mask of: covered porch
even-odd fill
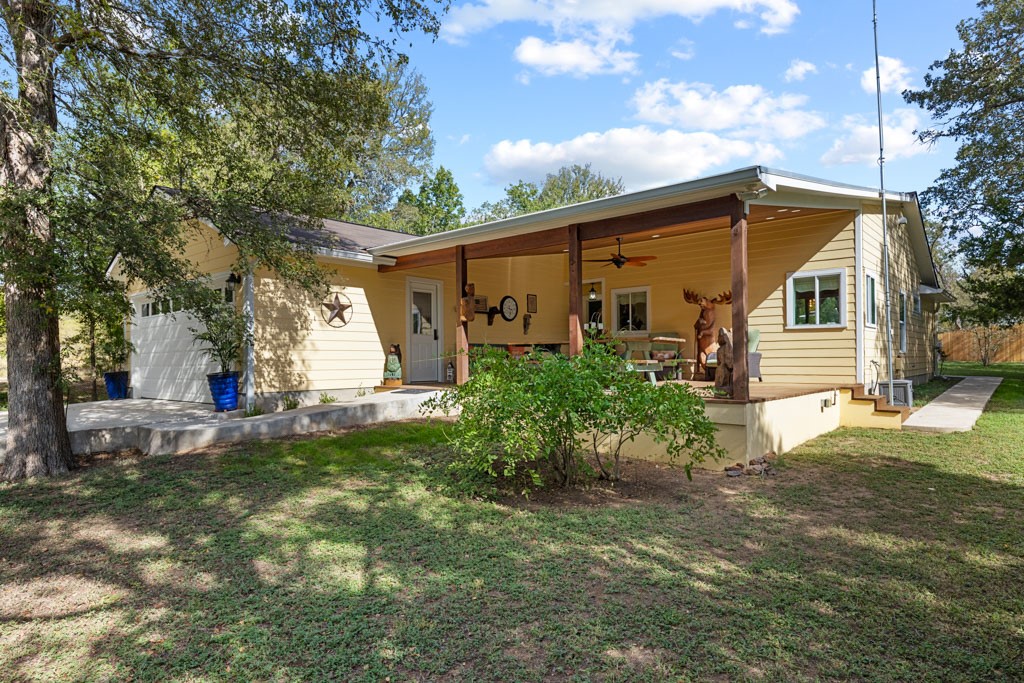
[[[690,287],[711,298],[724,293],[710,336],[722,327],[731,329],[733,342],[731,401],[746,402],[753,398],[748,349],[751,301],[749,238],[751,224],[766,235],[765,228],[790,222],[830,224],[833,233],[852,221],[851,212],[824,207],[791,208],[784,202],[778,205],[751,204],[763,194],[754,190],[655,209],[547,228],[553,217],[517,234],[481,239],[488,233],[464,229],[456,244],[396,257],[394,265],[379,266],[380,272],[416,274],[450,268],[456,315],[451,359],[456,383],[469,378],[469,349],[479,345],[505,345],[512,354],[536,346],[574,355],[582,351],[585,337],[596,333],[628,348],[643,346],[675,349],[676,353],[669,363],[655,365],[660,378],[705,379],[704,369],[699,367],[694,325],[702,310],[683,301],[683,292]],[[543,311],[537,316],[535,293],[517,302],[524,324],[522,335],[500,321],[493,326],[500,308],[478,309],[479,294],[490,294],[495,305],[495,282],[509,292],[542,290]],[[783,291],[786,270],[767,273],[763,269],[752,296],[755,308]],[[646,255],[644,265],[609,263],[609,255],[618,255],[620,243],[622,255]],[[532,339],[527,333],[531,319],[543,319],[545,330]],[[817,244],[794,262],[793,270],[812,257]],[[499,259],[505,262],[501,277],[489,277]],[[561,324],[551,320],[553,307],[560,310]],[[786,381],[783,376],[767,379],[773,386]],[[552,306],[552,298],[561,298],[560,306]],[[781,304],[770,313],[781,315]],[[544,261],[541,267],[524,264]]]

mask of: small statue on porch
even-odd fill
[[[700,313],[694,324],[695,336],[695,374],[702,373],[707,369],[707,355],[711,352],[714,342],[715,308],[716,304],[732,304],[732,291],[726,291],[713,298],[709,298],[687,289],[684,289],[683,297],[686,302],[700,306]]]
[[[401,349],[399,344],[391,344],[386,359],[383,378],[384,377],[384,386],[400,386],[402,383]]]
[[[731,334],[726,328],[722,327],[718,332],[717,366],[715,373],[715,391],[723,393],[729,396],[733,395],[733,346]]]

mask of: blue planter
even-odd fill
[[[210,390],[214,404],[215,412],[232,411],[237,409],[238,399],[239,372],[221,372],[207,375]]]
[[[115,372],[104,372],[104,381],[108,399],[113,400],[126,399],[128,395],[129,375],[128,371],[117,371]]]

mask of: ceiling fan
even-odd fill
[[[617,238],[618,246],[618,253],[612,253],[610,259],[587,259],[584,261],[603,263],[607,265],[613,265],[619,269],[626,265],[641,267],[646,266],[648,261],[654,260],[658,257],[652,255],[627,257],[621,253],[622,237]]]

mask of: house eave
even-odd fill
[[[461,245],[467,245],[510,237],[520,236],[575,224],[615,218],[732,195],[745,199],[752,192],[755,196],[746,201],[751,205],[772,205],[776,195],[785,195],[790,201],[799,194],[819,203],[823,199],[833,199],[836,205],[856,209],[861,201],[879,199],[878,189],[833,182],[761,166],[751,166],[726,173],[661,187],[624,194],[434,234],[367,249],[371,254],[401,257]],[[898,192],[886,192],[887,200],[899,202],[916,201],[916,195]]]

